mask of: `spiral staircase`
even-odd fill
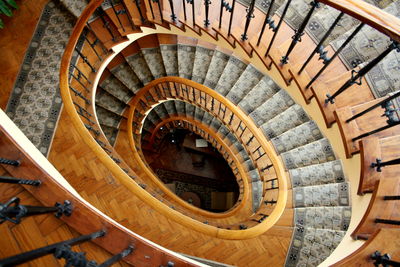
[[[400,1],[281,1],[151,1],[55,1],[21,5],[21,15],[16,20],[28,20],[22,15],[31,12],[37,28],[28,28],[34,35],[25,37],[27,48],[10,50],[22,67],[5,80],[1,105],[15,125],[2,113],[2,173],[8,180],[0,186],[3,204],[16,195],[26,205],[52,205],[67,200],[57,216],[43,215],[2,223],[1,259],[91,232],[88,242],[78,245],[76,251],[87,251],[86,257],[102,261],[118,253],[118,265],[155,266],[214,266],[329,266],[373,265],[373,260],[399,261],[398,205],[399,183],[396,179],[398,172],[399,117],[398,112],[398,54]],[[206,211],[189,204],[170,191],[150,167],[146,155],[154,153],[165,135],[165,129],[187,129],[202,137],[220,153],[232,170],[239,188],[239,196],[233,208],[221,213]],[[31,266],[62,265],[52,255],[30,261]],[[67,261],[78,254],[64,247],[50,253]],[[13,181],[24,185],[10,184],[10,177],[26,178],[29,182]],[[15,199],[7,207],[20,207]],[[71,200],[72,214],[65,210]],[[59,83],[61,95],[54,85]],[[33,14],[42,14],[37,20]]]

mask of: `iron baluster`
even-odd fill
[[[397,125],[400,125],[400,121],[396,122],[387,121],[389,122],[388,125],[384,126],[379,128],[366,133],[360,135],[352,139],[353,143],[355,141],[371,135],[387,129],[388,129]]]
[[[38,186],[42,183],[41,182],[40,180],[33,180],[23,179],[19,178],[11,177],[0,176],[0,183],[4,183],[19,184],[30,185],[34,186]]]
[[[259,46],[263,35],[265,30],[266,25],[270,23],[270,17],[274,3],[275,0],[271,0],[270,5],[267,12],[262,28],[257,42],[257,46]]]
[[[118,164],[121,163],[121,160],[112,156],[113,155],[110,155],[111,159],[116,163]]]
[[[374,266],[378,266],[382,265],[383,267],[387,267],[392,266],[396,267],[400,266],[400,262],[392,261],[390,255],[386,254],[384,254],[382,255],[379,251],[375,251],[370,257],[373,261],[374,259]]]
[[[123,9],[122,9],[116,12],[119,12],[121,14],[125,14],[127,18],[132,29],[136,29],[137,28],[135,24],[134,23],[133,19],[130,12],[129,11],[127,6],[126,5],[125,1],[121,1],[121,2]]]
[[[267,57],[269,53],[270,49],[271,49],[277,34],[285,16],[288,9],[292,0],[288,0],[288,1],[283,11],[277,26],[275,28],[270,22],[270,27],[272,27],[274,33],[269,45],[269,46],[264,56],[265,57]],[[272,23],[274,22],[272,21],[271,21]]]
[[[75,89],[70,85],[69,88],[73,91],[76,96],[78,96],[85,101],[86,104],[90,105],[91,102],[85,97],[82,95],[82,93]]]
[[[277,203],[277,201],[272,199],[272,200],[269,201],[267,200],[263,202],[267,205],[269,204],[273,205]]]
[[[288,62],[289,56],[292,51],[298,42],[301,42],[301,38],[304,34],[304,32],[305,28],[309,21],[315,9],[319,7],[320,6],[318,0],[314,0],[310,3],[311,7],[309,11],[304,19],[302,23],[296,31],[295,29],[295,33],[292,38],[292,41],[287,51],[286,55],[282,57],[281,62],[283,64],[287,64]]]
[[[229,120],[228,125],[231,125],[234,117],[234,113],[232,113]]]
[[[229,37],[231,33],[231,29],[232,25],[234,12],[235,4],[236,0],[233,0],[232,4],[232,8],[230,12],[231,13],[228,29],[228,37]]]
[[[171,11],[171,15],[170,16],[173,22],[175,22],[177,18],[177,16],[175,14],[174,9],[173,0],[168,0],[170,7]]]
[[[163,14],[161,6],[160,0],[152,0],[154,1],[158,2],[157,3],[160,15],[161,21],[162,23],[164,21],[163,16]]]
[[[95,49],[93,48],[97,46],[97,44],[100,44],[100,46],[102,49],[103,53],[105,53],[105,55],[108,51],[106,47],[104,45],[100,40],[96,34],[93,30],[89,23],[86,23],[86,27],[95,38],[94,42],[92,43],[89,42],[94,51]],[[100,56],[96,50],[95,52],[96,54],[102,62],[102,60]],[[86,38],[88,37],[86,36],[85,36]],[[88,39],[87,41],[89,41]]]
[[[255,135],[251,136],[249,140],[246,142],[246,146],[250,146],[249,145],[253,140],[255,136],[253,136]]]
[[[260,170],[260,171],[264,172],[262,171],[267,171],[268,170],[272,167],[275,166],[271,164],[267,166],[266,166]]]
[[[353,120],[364,115],[365,114],[380,106],[384,108],[388,102],[400,96],[400,91],[374,105],[357,114],[356,114],[350,118],[346,120],[346,123],[348,123]]]
[[[122,31],[125,32],[125,28],[123,24],[122,23],[121,19],[119,18],[119,14],[123,14],[121,12],[116,10],[115,8],[114,1],[112,0],[110,0],[111,7],[114,12],[114,13],[117,18],[119,25],[121,25]]]
[[[186,21],[187,21],[187,17],[186,6],[186,0],[182,0],[183,5],[184,19]]]
[[[84,123],[84,125],[88,130],[92,132],[97,136],[101,135],[100,134],[100,131],[99,131],[95,129],[91,126],[87,124]]]
[[[247,11],[246,18],[245,28],[243,34],[241,36],[241,40],[244,41],[248,39],[247,34],[248,29],[252,18],[256,17],[255,16],[254,14],[255,0],[252,0],[249,6],[246,10]]]
[[[387,166],[400,164],[400,158],[387,161],[382,162],[382,160],[377,158],[376,161],[376,163],[371,163],[371,168],[377,168],[376,170],[377,172],[381,172],[382,171],[381,168]]]
[[[78,71],[78,78],[79,80],[81,76],[82,77],[90,84],[92,84],[92,81],[88,79],[86,75],[75,65],[72,66]]]
[[[327,98],[325,101],[326,104],[330,103],[333,104],[336,97],[342,93],[347,89],[354,84],[362,85],[361,84],[361,79],[375,66],[387,55],[393,50],[395,49],[400,52],[399,44],[397,42],[393,41],[391,45],[384,51],[381,54],[371,61],[365,66],[358,71],[352,70],[351,75],[352,73],[352,77],[342,85],[342,87],[337,90],[333,95],[327,94]]]
[[[84,88],[89,94],[90,92],[89,88],[88,90],[87,88],[82,82],[79,78],[79,75],[78,77],[73,74],[73,72],[70,72],[70,75]]]
[[[260,213],[262,214],[258,214],[262,216],[261,217],[260,219],[253,219],[251,220],[259,223],[261,223],[270,215],[264,214]]]
[[[299,76],[311,60],[315,54],[321,52],[319,51],[323,51],[323,44],[325,41],[329,36],[341,19],[344,15],[344,14],[342,11],[336,18],[328,30],[319,42],[315,49],[313,51],[305,62],[302,66],[298,72]]]
[[[192,18],[193,28],[195,28],[195,5],[194,0],[186,0],[187,2],[188,3],[192,5]]]
[[[384,200],[400,200],[400,196],[398,195],[394,196],[384,196]]]
[[[61,217],[63,215],[67,216],[71,216],[73,207],[70,201],[66,200],[65,199],[64,204],[56,203],[54,207],[47,207],[37,206],[21,205],[19,197],[12,197],[8,202],[4,203],[0,203],[0,224],[6,221],[9,221],[15,224],[19,224],[24,216],[25,217],[42,214],[50,213],[54,213],[57,218]]]
[[[0,158],[0,164],[4,164],[14,166],[18,166],[20,165],[20,161],[16,160],[11,160],[3,158]]]
[[[221,0],[220,10],[219,19],[219,29],[220,29],[222,25],[223,10],[224,6],[228,11],[227,5],[229,8],[229,4],[223,0]]]
[[[148,2],[149,4],[152,17],[153,20],[155,20],[154,9],[153,11],[152,1],[153,3],[156,2],[152,0],[148,0]],[[140,10],[140,9],[139,5],[138,0],[135,0],[136,5],[138,10]],[[141,11],[140,12],[141,14]]]
[[[376,218],[374,222],[377,223],[387,224],[394,225],[400,225],[400,221],[398,220],[384,219]]]
[[[111,29],[109,21],[107,21],[104,17],[104,12],[100,6],[98,9],[97,7],[97,12],[103,24],[103,28],[106,28],[111,37],[113,42],[117,41],[116,40],[116,38],[114,34]]]
[[[101,141],[97,139],[95,139],[98,144],[102,147],[102,149],[109,153],[113,152],[109,150],[106,146],[106,144]]]
[[[77,103],[73,102],[78,108],[78,112],[77,113],[84,118],[89,122],[93,124],[95,124],[95,122],[91,120],[88,116],[90,116],[91,118],[92,115],[79,105]]]
[[[56,249],[61,246],[65,245],[69,245],[71,246],[75,245],[101,237],[105,235],[105,231],[100,231],[87,235],[83,235],[79,237],[60,242],[52,244],[48,246],[43,247],[23,253],[13,256],[0,260],[0,266],[6,267],[11,266],[19,265],[44,256],[55,253]]]
[[[127,256],[133,252],[134,250],[135,249],[133,245],[130,245],[129,247],[124,250],[120,253],[116,255],[115,255],[109,259],[98,266],[99,267],[106,267],[110,266],[119,261],[123,258]]]
[[[84,36],[83,34],[85,40],[89,45],[100,61],[102,61],[102,57],[99,54],[95,48],[96,44],[97,45],[96,41],[92,43],[93,42],[90,42],[85,33]],[[80,70],[79,73],[83,74]],[[88,80],[89,81],[86,77],[85,75],[86,80]],[[75,64],[74,67],[76,68]],[[96,40],[98,40],[97,38]],[[88,82],[90,83],[92,82]]]
[[[326,53],[321,53],[320,58],[324,60],[324,65],[319,71],[306,86],[306,88],[309,88],[314,82],[323,72],[338,55],[344,48],[353,38],[362,28],[364,25],[364,23],[361,23],[351,34],[343,43],[333,55],[330,59],[326,58]],[[323,47],[321,46],[318,48],[320,49]]]
[[[204,21],[204,25],[206,28],[210,25],[209,14],[209,7],[211,3],[211,0],[204,0],[205,10],[205,15],[206,17]]]
[[[140,0],[134,0],[136,6],[139,13],[140,18],[143,24],[146,21],[145,16],[144,18],[143,13],[141,9],[141,4]],[[155,18],[154,15],[153,8],[151,2],[149,2],[150,7],[153,19]],[[155,2],[154,0],[152,1]],[[162,18],[162,13],[161,16]]]
[[[55,249],[54,256],[58,259],[65,259],[65,266],[88,267],[106,267],[110,266],[128,255],[133,251],[133,246],[130,246],[119,254],[115,255],[103,263],[98,265],[97,262],[93,260],[86,260],[86,252],[76,252],[71,250],[71,246],[66,244],[62,244]]]
[[[75,46],[75,50],[77,53],[87,65],[88,65],[92,72],[96,73],[97,71],[92,65],[89,61],[87,57],[83,55],[81,51],[78,51],[80,50],[76,47]]]

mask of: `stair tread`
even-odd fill
[[[278,154],[285,152],[298,147],[323,138],[323,136],[317,125],[314,121],[308,121],[287,131],[280,135],[270,140],[275,148]]]
[[[303,146],[288,151],[281,154],[284,164],[287,169],[292,169],[325,162],[335,160],[335,156],[333,152],[332,148],[329,142],[326,138],[321,139]]]
[[[336,160],[334,161],[330,161],[325,163],[312,165],[300,168],[293,169],[289,170],[289,174],[292,181],[292,186],[295,187],[319,185],[331,183],[335,183],[344,182],[345,178],[342,165],[340,160]]]

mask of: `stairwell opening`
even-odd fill
[[[179,122],[175,124],[171,122],[160,127],[156,133],[157,137],[155,142],[150,146],[142,145],[142,150],[146,160],[150,167],[160,180],[165,183],[168,188],[178,196],[190,204],[202,209],[214,212],[223,212],[232,208],[238,200],[239,194],[239,188],[236,178],[227,162],[217,149],[212,146],[213,145],[201,136],[185,128],[183,123]]]

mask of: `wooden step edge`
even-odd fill
[[[357,194],[362,195],[373,192],[376,182],[383,178],[382,172],[378,172],[373,168],[371,168],[371,163],[375,163],[377,158],[381,158],[381,148],[379,138],[375,137],[370,137],[363,139],[359,142],[361,158],[360,157],[361,165],[360,179]]]
[[[345,107],[334,111],[335,119],[338,125],[341,136],[342,141],[345,149],[346,158],[351,158],[353,154],[359,152],[359,146],[357,140],[356,142],[352,141],[352,137],[353,138],[360,135],[360,132],[356,120],[354,120],[348,123],[345,121],[354,115],[351,111],[351,107]]]
[[[306,104],[310,104],[311,100],[314,96],[313,94],[312,87],[310,88],[306,88],[306,86],[311,79],[311,78],[306,71],[304,71],[300,74],[298,74],[298,69],[299,71],[302,65],[303,64],[292,64],[288,71],[292,77],[296,84]]]
[[[218,40],[220,36],[221,37],[229,44],[230,44],[233,49],[236,48],[236,40],[234,39],[232,35],[227,36],[229,35],[228,34],[224,28],[212,27],[212,28],[217,34]]]

